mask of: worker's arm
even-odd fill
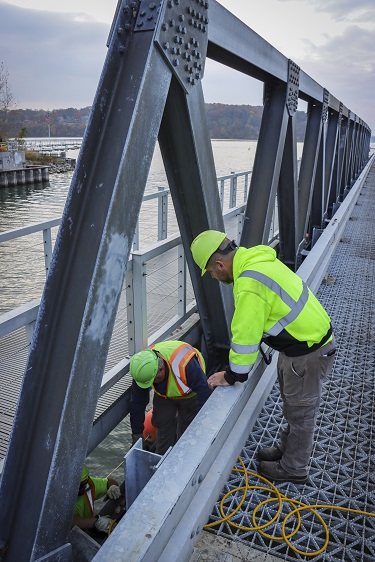
[[[189,362],[186,367],[186,379],[189,386],[197,395],[198,400],[199,408],[201,408],[208,398],[212,392],[207,383],[207,378],[195,356]]]
[[[226,370],[215,373],[209,377],[208,382],[210,388],[232,385],[236,382],[245,382],[256,360],[263,334],[264,326],[270,312],[270,305],[264,300],[263,296],[255,291],[243,290],[236,295],[235,304],[235,310],[231,325],[232,334],[231,347],[229,355],[229,365]]]
[[[75,525],[81,529],[86,530],[94,528],[97,518],[96,516],[90,517],[84,517],[74,516],[73,519],[73,525]]]
[[[130,420],[132,434],[142,434],[144,427],[145,411],[149,401],[149,395],[150,389],[143,389],[138,386],[133,379],[131,390]]]

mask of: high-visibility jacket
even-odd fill
[[[85,517],[92,517],[94,514],[94,501],[101,498],[106,494],[108,487],[108,478],[92,478],[90,477],[88,482],[90,487],[90,490],[77,498],[74,511],[74,516]]]
[[[204,373],[205,371],[205,363],[203,357],[200,352],[189,344],[179,341],[171,341],[159,342],[151,348],[159,354],[168,366],[169,371],[168,376],[166,394],[161,394],[156,390],[153,384],[153,388],[156,393],[165,398],[180,398],[189,395],[189,397],[196,395],[187,383],[186,372],[186,366],[193,357],[196,357]]]
[[[308,354],[328,342],[332,337],[330,318],[318,300],[299,277],[277,258],[275,250],[265,245],[260,245],[250,248],[239,247],[234,256],[233,265],[233,274],[234,282],[233,289],[235,309],[231,325],[232,337],[229,359],[232,373],[240,375],[247,374],[256,360],[261,342],[264,341],[273,348],[290,356],[296,356]]]

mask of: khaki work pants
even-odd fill
[[[334,352],[336,346],[334,336],[332,341],[313,352],[304,356],[288,357],[284,353],[279,354],[277,369],[280,388],[283,404],[283,415],[288,425],[281,431],[279,447],[283,454],[280,464],[284,470],[296,476],[303,476],[308,474],[308,466],[313,446],[314,432],[316,420],[318,414],[321,397],[322,385],[327,376],[331,373],[335,357]]]

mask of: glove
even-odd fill
[[[107,491],[107,495],[111,500],[115,500],[119,498],[121,496],[121,492],[119,486],[115,485],[111,485]]]
[[[97,530],[104,533],[108,533],[108,531],[111,525],[113,520],[108,516],[98,516],[98,518],[94,525]]]
[[[132,436],[132,445],[133,445],[137,442],[139,438],[142,438],[143,440],[143,433],[133,433]]]

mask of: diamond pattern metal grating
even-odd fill
[[[375,242],[374,227],[375,205],[375,166],[371,170],[331,262],[327,276],[318,293],[318,297],[332,318],[338,345],[333,373],[325,385],[316,431],[315,445],[311,459],[309,480],[303,485],[284,483],[277,486],[284,495],[308,504],[330,504],[375,513],[375,445],[373,440],[375,409],[375,326],[374,322],[375,282]],[[210,530],[218,535],[235,540],[284,560],[307,560],[337,562],[373,562],[375,558],[375,518],[357,514],[325,509],[319,511],[329,529],[329,544],[324,552],[311,558],[294,552],[285,542],[265,538],[256,531],[241,531],[225,522]],[[275,445],[282,420],[281,401],[277,384],[270,395],[241,454],[247,469],[256,472],[256,450],[260,443],[264,447]],[[322,525],[311,513],[301,515],[301,528],[291,541],[301,551],[316,550],[323,546],[325,537]],[[267,496],[256,490],[248,493],[245,505],[233,520],[236,524],[252,527],[252,511]],[[232,473],[223,491],[223,495],[231,489],[245,485],[243,474]],[[276,512],[276,502],[266,504],[259,510],[257,520],[271,518]],[[237,490],[224,505],[230,511],[237,505],[243,494]],[[212,513],[210,521],[221,519],[219,508],[220,497]],[[279,535],[281,527],[279,523],[266,532]],[[249,484],[260,484],[254,477]],[[285,514],[291,509],[287,507],[282,510]]]

